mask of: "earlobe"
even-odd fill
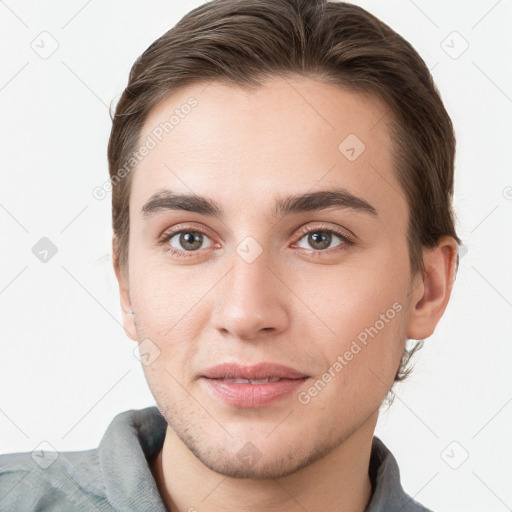
[[[130,339],[137,341],[135,322],[135,318],[133,312],[133,308],[130,295],[129,279],[127,273],[120,269],[115,244],[113,240],[112,251],[113,265],[116,276],[118,282],[123,320],[123,325],[125,332]]]
[[[425,269],[422,280],[411,293],[412,297],[407,333],[407,337],[411,339],[424,339],[432,335],[448,304],[455,277],[457,258],[457,242],[451,237],[445,236],[440,238],[437,246],[431,249],[426,249],[423,254]]]

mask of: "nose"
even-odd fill
[[[212,321],[214,326],[224,337],[228,336],[245,341],[255,341],[259,339],[267,339],[287,329],[289,322],[289,316],[286,305],[286,297],[291,294],[279,276],[279,272],[272,267],[264,251],[256,260],[249,263],[234,252],[231,269],[217,287],[217,295],[215,299],[215,308],[212,314]]]

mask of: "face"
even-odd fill
[[[379,406],[391,386],[404,349],[413,287],[407,243],[408,207],[395,176],[392,144],[388,133],[386,107],[377,100],[305,78],[289,79],[272,78],[254,92],[216,83],[191,86],[165,99],[151,112],[144,125],[140,141],[157,140],[134,172],[130,201],[129,269],[126,279],[125,307],[135,311],[134,316],[126,315],[125,328],[131,337],[140,341],[146,378],[161,412],[180,439],[208,468],[232,477],[276,477],[292,473],[330,452],[366,424],[374,427]],[[162,125],[176,113],[172,129],[162,135]],[[267,377],[278,382],[256,383],[242,379]],[[296,372],[292,374],[264,364],[282,365]],[[225,362],[233,365],[211,370]]]

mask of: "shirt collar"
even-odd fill
[[[167,510],[162,500],[148,463],[157,454],[163,443],[166,431],[167,423],[157,407],[151,407],[139,410],[129,410],[117,415],[112,421],[101,440],[98,450],[100,468],[105,486],[107,498],[115,510],[121,512],[127,512],[135,510],[151,510],[157,512],[166,512]]]

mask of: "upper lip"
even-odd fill
[[[213,379],[236,379],[236,378],[252,380],[270,378],[277,378],[298,379],[308,377],[306,374],[292,368],[278,364],[264,362],[250,365],[235,363],[224,363],[209,368],[203,372],[202,377]]]

